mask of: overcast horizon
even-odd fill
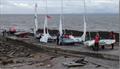
[[[0,0],[0,14],[34,14],[34,6],[36,1],[38,5],[38,14],[47,14],[45,13],[46,11],[46,0],[21,0],[17,1],[19,0]],[[87,13],[90,14],[119,14],[119,0],[86,0]],[[84,5],[83,0],[64,0],[63,3],[63,13],[66,14],[82,14],[84,11],[84,7],[83,7]],[[48,12],[48,14],[60,14],[61,10],[61,0],[47,0]]]

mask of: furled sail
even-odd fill
[[[35,8],[34,21],[35,24],[34,29],[34,34],[36,37],[36,31],[38,30],[38,26],[37,13],[37,3],[35,3]]]

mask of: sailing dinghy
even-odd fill
[[[116,40],[114,39],[100,39],[99,44],[99,45],[103,45],[107,46],[112,44],[116,42]],[[93,46],[95,44],[95,40],[89,40],[82,42],[85,44],[83,45],[89,46]],[[85,0],[84,1],[84,6],[85,12],[86,14],[86,7]]]
[[[69,38],[64,38],[63,29],[62,30],[63,17],[63,0],[61,0],[61,11],[60,16],[59,29],[59,43],[60,45],[65,44],[69,44],[74,43],[74,40]]]
[[[49,19],[48,14],[47,1],[47,0],[46,1],[46,13],[45,17],[44,26],[43,33],[40,39],[40,42],[46,43],[50,40],[55,40],[56,38],[51,36],[48,31],[48,17]]]
[[[73,35],[69,35],[69,37],[67,38],[64,37],[62,30],[62,21],[63,17],[62,19],[63,15],[62,17],[63,11],[63,0],[62,0],[61,5],[61,11],[60,18],[59,29],[60,37],[63,37],[61,38],[60,39],[60,45],[61,43],[64,44],[69,44],[80,43],[84,41],[85,41],[86,31],[86,24],[85,15],[83,16],[84,24],[84,31],[82,36],[80,37],[74,37]]]
[[[99,45],[106,45],[107,46],[112,44],[116,42],[116,40],[114,39],[102,39],[99,41]],[[85,41],[84,44],[84,45],[89,46],[94,46],[95,42],[95,40],[87,40],[89,41]]]
[[[34,33],[34,35],[37,39],[38,38],[41,36],[37,33],[38,29],[38,25],[37,14],[37,3],[35,3],[35,8],[34,21],[34,31],[33,29]]]
[[[40,39],[40,43],[41,42],[47,43],[49,38],[52,38],[49,33],[47,27],[47,16],[45,16],[45,21],[44,25],[43,34]]]

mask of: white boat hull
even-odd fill
[[[79,42],[77,43],[81,42],[82,42],[82,38],[80,37],[75,37],[71,35],[71,36],[68,37],[74,41],[72,42],[76,42],[74,43]]]
[[[101,39],[99,42],[100,45],[108,45],[112,44],[116,42],[114,39]],[[93,46],[95,44],[95,40],[88,40],[90,41],[86,41],[85,40],[84,45],[89,46]]]
[[[50,38],[52,37],[48,34],[43,34],[43,36],[41,36],[40,41],[41,42],[47,43],[49,38]]]
[[[78,42],[78,43],[82,42],[82,38],[80,37],[76,37],[73,39],[75,43]]]

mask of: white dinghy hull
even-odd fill
[[[52,37],[48,34],[43,34],[45,35],[41,36],[40,42],[47,43],[49,38],[50,38]]]
[[[116,42],[116,40],[112,39],[101,39],[99,42],[100,45],[108,45],[112,44]],[[95,40],[88,40],[90,41],[86,41],[85,40],[84,45],[89,46],[93,46],[95,44]]]

